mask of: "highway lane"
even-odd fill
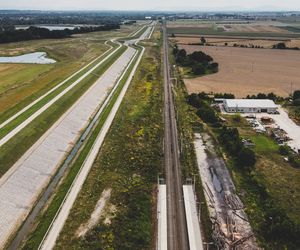
[[[186,220],[182,187],[181,174],[181,170],[179,158],[179,153],[178,136],[176,120],[174,102],[173,104],[172,88],[170,76],[170,68],[168,54],[168,40],[165,20],[163,23],[163,41],[164,63],[164,112],[165,134],[164,146],[166,179],[167,191],[167,219],[168,241],[168,250],[188,250],[189,246]]]
[[[143,46],[140,55],[136,52],[135,56],[139,56],[119,96],[101,130],[93,146],[83,164],[78,174],[74,180],[71,187],[66,196],[60,208],[50,226],[43,240],[40,245],[39,249],[44,250],[49,250],[54,248],[57,239],[68,217],[70,211],[83,185],[103,143],[106,135],[112,123],[117,112],[126,93],[132,79],[135,73],[145,51]],[[140,40],[142,40],[150,34],[151,34],[151,28],[148,28],[143,35],[134,43],[136,43]],[[130,64],[134,62],[134,57],[131,62],[128,66],[124,71],[122,76],[120,77],[119,82],[126,73],[130,66]],[[107,99],[108,102],[111,97]],[[114,94],[111,92],[111,96]]]
[[[79,137],[83,130],[90,122],[90,118],[105,99],[108,93],[124,70],[127,65],[134,55],[135,50],[129,47],[121,56],[74,105],[36,142],[0,180],[0,250],[8,238],[18,227],[27,216],[44,187],[48,184],[51,178]]]

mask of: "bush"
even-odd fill
[[[279,148],[279,153],[282,155],[289,155],[290,149],[288,145],[281,145]]]
[[[210,107],[207,107],[206,105],[201,107],[200,107],[197,112],[197,115],[205,122],[210,123],[214,123],[218,122],[218,118],[214,110]]]
[[[242,119],[241,115],[239,114],[234,114],[232,118],[235,123],[240,123]]]
[[[253,167],[255,165],[256,161],[256,159],[254,151],[248,148],[244,147],[242,147],[242,148],[238,155],[237,159],[237,163],[242,167]]]
[[[296,106],[300,106],[300,99],[297,99],[293,100],[293,105]]]

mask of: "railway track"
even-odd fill
[[[174,104],[173,102],[169,60],[168,53],[168,41],[166,29],[166,22],[163,20],[163,42],[164,64],[164,120],[165,125],[164,145],[165,165],[167,192],[167,223],[168,245],[168,250],[189,250],[189,245],[188,236],[183,194],[181,176],[181,171],[179,157],[179,153],[178,136]]]

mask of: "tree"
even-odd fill
[[[175,36],[175,34],[173,32],[171,36],[173,39]]]
[[[242,148],[238,155],[237,159],[237,163],[242,167],[247,167],[249,168],[254,166],[256,162],[256,159],[254,151],[248,148],[244,147],[242,147]]]
[[[198,108],[200,107],[202,103],[201,104],[201,100],[200,98],[196,93],[192,93],[192,94],[188,96],[188,103],[192,106]]]
[[[272,91],[271,94],[270,92],[267,96],[267,98],[271,100],[276,101],[277,97]]]
[[[287,48],[285,43],[282,42],[274,45],[273,44],[273,48],[276,49],[286,49]]]
[[[213,123],[219,122],[218,121],[218,117],[216,115],[215,111],[210,107],[206,105],[203,105],[198,109],[197,114],[204,122]]]
[[[191,63],[194,62],[202,63],[204,64],[208,64],[208,63],[213,61],[213,58],[210,56],[206,54],[201,51],[197,51],[193,52],[193,53],[189,55],[189,59]]]
[[[297,99],[293,100],[293,105],[296,106],[300,106],[300,99]]]
[[[289,155],[290,149],[288,145],[281,145],[279,148],[279,153],[282,155]]]
[[[293,100],[300,99],[300,90],[296,90],[295,92],[294,90],[293,96]]]
[[[182,65],[186,61],[187,55],[186,51],[184,49],[180,49],[177,54],[176,58],[176,62]]]
[[[196,75],[200,75],[205,74],[205,67],[201,64],[194,64],[192,67],[192,72]]]

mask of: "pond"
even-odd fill
[[[56,61],[50,58],[47,58],[47,54],[44,52],[33,52],[35,53],[30,53],[18,56],[2,57],[0,57],[0,63],[18,63],[37,64],[52,64],[56,62]]]

